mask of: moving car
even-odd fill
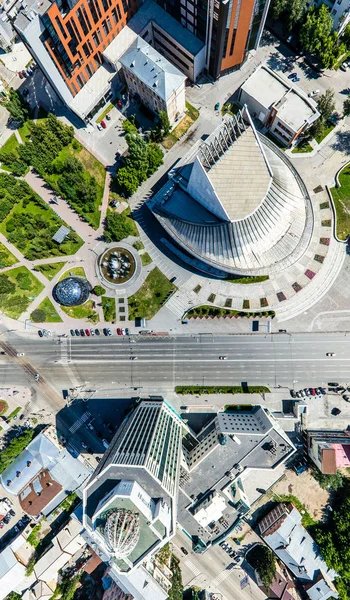
[[[35,373],[34,377],[35,381],[38,381],[39,379],[39,374],[37,373]]]
[[[327,353],[326,354],[327,357],[332,357],[336,356],[336,354],[332,352],[329,352]]]
[[[227,356],[219,356],[219,359],[222,360],[227,360]]]
[[[308,94],[309,97],[313,97],[320,94],[320,90],[319,89],[315,89],[317,90],[314,90]]]
[[[25,355],[25,353],[17,353],[17,357],[21,357]]]
[[[136,356],[130,356],[130,360],[138,360],[138,357]]]
[[[335,387],[339,386],[339,383],[335,382],[329,382],[328,385],[330,387]]]
[[[184,555],[188,555],[188,552],[186,548],[185,547],[181,547],[181,551],[182,551]]]

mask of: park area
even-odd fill
[[[22,266],[9,270],[4,273],[0,274],[0,310],[11,318],[18,319],[36,297],[42,290],[44,286],[38,281],[26,267]]]
[[[156,314],[166,300],[177,287],[169,281],[165,275],[156,266],[148,275],[140,289],[128,299],[129,307],[129,319],[131,320],[137,317],[143,317],[150,319]]]
[[[68,226],[30,187],[25,181],[19,180],[9,174],[0,173],[0,195],[2,199],[0,207],[0,231],[27,259],[32,260],[54,256],[75,254],[83,243],[79,236],[71,230],[66,239],[60,244],[52,240],[53,236],[62,225]]]
[[[350,164],[345,166],[338,176],[340,187],[335,187],[330,189],[336,210],[336,232],[339,239],[346,240],[350,232]]]
[[[59,195],[85,220],[97,230],[100,222],[100,205],[102,201],[106,174],[104,166],[75,139],[73,127],[65,125],[53,115],[50,114],[36,123],[27,120],[19,130],[23,143],[20,145],[14,133],[0,150],[0,159],[2,167],[17,176],[24,176],[31,166],[48,184]]]

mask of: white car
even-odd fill
[[[122,335],[126,335],[126,333],[125,328],[122,328],[121,331],[122,331]]]
[[[138,360],[138,357],[136,356],[130,356],[130,360]]]
[[[99,122],[98,124],[97,122],[97,127],[99,131],[102,131],[102,127]]]
[[[219,356],[219,360],[227,360],[227,356]]]
[[[95,330],[94,329],[90,329],[90,332],[91,336],[95,336]]]
[[[336,356],[336,353],[331,352],[329,352],[327,353],[326,354],[327,357],[332,357]]]
[[[25,353],[17,353],[17,357],[21,357],[25,355]]]
[[[313,97],[320,94],[320,90],[319,89],[315,89],[317,90],[314,90],[308,94],[309,97]]]

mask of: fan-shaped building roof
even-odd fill
[[[148,203],[150,209],[175,242],[189,254],[209,266],[228,273],[253,275],[267,274],[284,269],[297,261],[307,248],[311,238],[313,226],[313,216],[311,202],[304,183],[286,156],[269,140],[255,130],[246,106],[236,117],[226,115],[220,125],[205,142],[198,142],[170,173],[169,180],[163,187]]]

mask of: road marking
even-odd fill
[[[230,576],[231,572],[231,570],[223,570],[211,583],[211,587],[213,587],[215,589],[217,587]]]
[[[81,426],[83,426],[86,421],[88,421],[91,416],[91,413],[87,411],[81,416],[81,417],[77,419],[73,425],[69,428],[69,430],[71,433],[75,433]]]
[[[201,573],[201,572],[190,560],[186,560],[184,564],[185,564],[192,573],[196,576],[200,575]]]

